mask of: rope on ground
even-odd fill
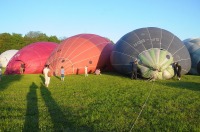
[[[130,132],[131,132],[137,122],[137,121],[139,118],[143,110],[146,105],[147,102],[151,94],[153,88],[154,82],[153,82],[152,86],[148,95],[140,111],[140,112],[137,117],[130,130]]]

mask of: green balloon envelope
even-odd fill
[[[172,54],[168,52],[168,51],[157,48],[154,48],[141,52],[138,57],[139,61],[139,65],[138,65],[141,71],[143,77],[148,78],[155,77],[153,78],[160,79],[168,79],[174,76],[174,71],[172,66],[173,60]]]

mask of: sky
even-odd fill
[[[117,42],[121,37],[130,32],[137,29],[147,27],[158,27],[169,31],[182,40],[189,38],[195,38],[200,37],[200,0],[0,0],[0,33],[16,33],[24,35],[31,31],[39,31],[46,34],[48,36],[56,36],[59,38],[70,37],[79,34],[85,33],[94,34],[108,38],[114,42]]]

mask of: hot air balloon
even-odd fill
[[[25,65],[25,69],[24,74],[38,74],[42,73],[42,71],[46,62],[52,51],[56,48],[58,44],[51,42],[37,42],[28,45],[24,47],[16,53],[13,57],[9,62],[6,68],[5,74],[20,74],[20,68],[21,64],[23,64]]]
[[[180,39],[168,31],[159,28],[153,27],[148,27],[146,28],[141,28],[133,31],[126,34],[120,39],[118,41],[114,46],[113,50],[111,54],[111,63],[112,65],[118,72],[129,75],[131,72],[131,65],[132,63],[136,58],[139,62],[139,67],[141,74],[142,77],[147,78],[155,77],[157,79],[168,79],[174,76],[174,72],[172,64],[174,62],[178,62],[182,67],[181,75],[182,74],[187,74],[191,66],[191,61],[189,53],[187,49]]]
[[[64,67],[65,71],[65,75],[72,74],[83,74],[84,72],[84,67],[88,65],[88,72],[90,73],[94,72],[97,68],[103,70],[111,68],[110,59],[110,54],[112,50],[113,46],[113,43],[109,40],[103,37],[93,34],[80,34],[68,38],[60,43],[60,45],[54,50],[49,58],[48,57],[47,63],[49,66],[51,71],[53,71],[54,75],[60,75],[60,70],[62,66]]]
[[[8,50],[4,52],[0,55],[0,64],[2,67],[6,67],[11,58],[19,51],[17,50],[11,49],[13,50]]]
[[[196,38],[194,39],[187,39],[183,41],[189,52],[191,57],[192,65],[190,70],[189,73],[196,75],[200,75],[200,38]]]

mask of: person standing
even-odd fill
[[[45,86],[48,87],[50,82],[50,75],[49,77],[50,73],[49,65],[45,65],[45,69],[44,67],[43,72],[45,79]]]
[[[1,82],[2,74],[2,70],[0,66],[0,80]]]
[[[64,81],[65,73],[64,67],[62,65],[61,68],[61,72],[60,70],[61,74],[61,81]]]
[[[132,64],[132,70],[131,77],[132,81],[133,79],[137,79],[137,74],[138,66],[138,62],[136,58]]]
[[[181,72],[182,68],[180,64],[177,62],[176,61],[173,65],[174,71],[174,77],[178,76],[177,77],[179,81],[181,78]]]
[[[175,78],[177,74],[177,68],[176,64],[178,63],[174,62],[172,65],[174,70],[174,74],[173,78]]]
[[[0,68],[2,68],[2,64],[0,60]]]
[[[20,74],[23,74],[25,70],[25,64],[23,63],[21,63],[20,70]]]
[[[100,69],[96,69],[95,71],[95,75],[101,75],[101,73]]]
[[[89,76],[88,75],[88,66],[85,66],[85,77]]]
[[[182,67],[181,66],[177,61],[176,65],[177,71],[177,75],[179,81],[181,78],[181,73]]]

